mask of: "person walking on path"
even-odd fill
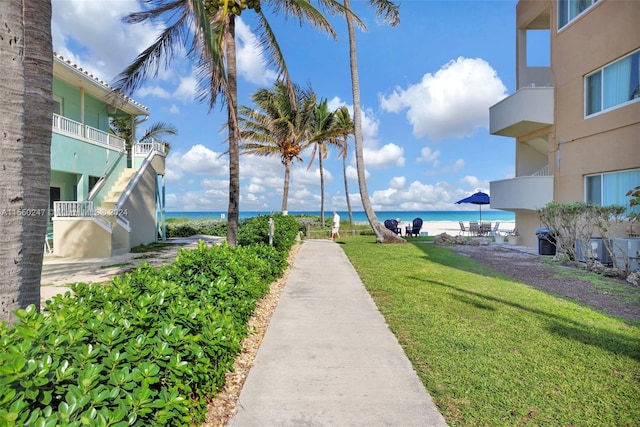
[[[333,210],[333,217],[331,234],[331,238],[332,240],[336,237],[340,237],[339,233],[340,221],[340,217],[335,210],[334,212]]]

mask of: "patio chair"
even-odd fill
[[[421,228],[423,224],[423,220],[420,218],[415,218],[412,223],[412,228],[411,235],[415,237],[415,236],[419,236]]]
[[[476,221],[470,221],[469,226],[469,234],[473,236],[476,236],[480,234],[480,227],[478,222]]]
[[[482,222],[480,226],[480,234],[484,236],[484,235],[488,235],[491,231],[491,223],[489,222]]]
[[[464,221],[459,221],[460,230],[459,235],[462,235],[466,233],[468,236],[469,232],[469,229],[466,228],[463,222]]]
[[[53,233],[48,231],[45,235],[45,240],[44,247],[45,253],[49,253],[50,254],[52,253]]]
[[[499,236],[500,234],[499,228],[500,222],[501,221],[497,221],[494,225],[492,229],[491,234],[495,236]]]
[[[400,228],[398,226],[398,221],[396,220],[389,219],[384,221],[384,226],[396,234],[400,234],[401,232]]]

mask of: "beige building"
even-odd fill
[[[625,193],[640,183],[640,0],[522,0],[517,3],[516,42],[517,91],[490,108],[490,133],[515,139],[515,178],[490,182],[491,208],[515,212],[520,244],[534,248],[538,243],[535,232],[541,225],[536,211],[551,201],[565,202],[586,201],[604,205],[616,204],[629,206]],[[528,65],[528,41],[538,38],[548,39],[549,66],[532,66]],[[626,228],[621,228],[617,236],[626,237]]]

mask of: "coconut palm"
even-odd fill
[[[352,14],[345,13],[348,30],[353,99],[354,119],[355,154],[356,160],[358,180],[362,204],[370,224],[376,236],[377,243],[405,243],[406,241],[385,228],[383,224],[379,221],[372,207],[369,197],[366,185],[365,170],[363,155],[363,142],[359,80],[355,32],[354,27],[354,20]],[[377,16],[383,16],[381,17],[393,27],[399,23],[399,5],[392,1],[386,0],[368,0],[369,4],[375,8]],[[350,0],[344,0],[344,5],[346,9],[350,10]]]
[[[315,93],[310,89],[302,89],[297,85],[293,85],[294,93],[294,100],[292,104],[288,85],[279,79],[272,89],[260,89],[250,97],[256,106],[255,110],[246,106],[240,107],[238,120],[241,142],[240,146],[242,154],[252,154],[260,156],[279,156],[285,168],[282,207],[283,212],[287,211],[287,206],[290,178],[290,169],[294,161],[302,161],[300,154],[304,146],[308,145],[308,130],[313,121],[316,102]]]
[[[324,211],[324,202],[325,198],[324,189],[324,175],[323,160],[326,159],[328,152],[328,145],[337,145],[337,139],[338,134],[334,126],[335,116],[328,108],[327,99],[324,99],[314,107],[313,119],[309,131],[309,136],[308,145],[313,145],[313,149],[308,167],[308,170],[312,165],[316,155],[318,156],[321,193],[321,205],[320,214],[322,228],[325,224]]]
[[[0,320],[15,322],[14,310],[33,304],[39,309],[40,303],[40,284],[47,219],[50,179],[51,116],[53,109],[52,83],[53,77],[53,56],[51,34],[51,0],[27,1],[16,0],[4,2],[0,8],[0,20],[3,25],[3,43],[0,52],[0,71],[4,77],[0,80],[0,109],[3,119],[0,153],[2,153],[2,170],[0,178],[0,228],[3,234],[3,242],[0,246],[0,266],[2,273],[0,284]]]
[[[229,195],[227,241],[231,246],[236,246],[239,215],[239,137],[237,125],[237,81],[235,31],[235,18],[248,8],[257,14],[259,25],[257,29],[262,48],[285,81],[290,82],[283,56],[266,16],[260,7],[266,3],[276,14],[280,12],[287,18],[294,17],[301,23],[305,20],[335,37],[335,32],[324,16],[307,0],[272,0],[265,2],[258,0],[146,0],[146,10],[128,15],[124,21],[129,23],[162,22],[164,29],[153,44],[142,52],[121,74],[115,87],[128,94],[133,93],[148,77],[157,75],[161,64],[168,66],[177,51],[185,49],[187,58],[196,64],[198,72],[198,97],[212,108],[219,97],[227,105],[229,172]],[[321,5],[331,12],[339,12],[351,16],[337,0],[317,0]],[[291,97],[294,90],[289,86]]]
[[[345,190],[345,195],[350,223],[353,231],[353,215],[349,196],[347,175],[346,168],[348,152],[348,145],[349,135],[354,134],[354,125],[347,107],[341,105],[334,113],[335,119],[333,122],[334,129],[338,130],[338,135],[335,139],[338,147],[339,147],[339,157],[342,157],[343,174]]]

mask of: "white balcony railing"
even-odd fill
[[[90,217],[94,216],[95,211],[93,201],[58,201],[54,203],[54,217]]]
[[[125,140],[109,133],[83,124],[57,114],[53,114],[52,125],[54,131],[72,136],[76,138],[88,140],[88,141],[113,148],[123,152],[125,151]]]
[[[134,146],[134,156],[138,156],[143,157],[147,156],[149,153],[154,152],[163,156],[166,156],[166,148],[165,144],[154,140],[151,142],[137,142]]]
[[[103,228],[109,232],[112,231],[112,222],[107,218],[98,210],[94,209],[94,201],[56,201],[54,204],[54,219],[61,219],[63,218],[72,220],[75,218],[85,220],[89,218],[96,222]]]

